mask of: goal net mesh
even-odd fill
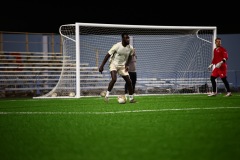
[[[62,25],[60,28],[60,34],[62,38],[63,52],[62,71],[59,77],[59,81],[52,91],[41,97],[52,97],[54,92],[59,97],[69,96],[70,92],[77,93],[77,84],[79,84],[80,96],[99,96],[101,91],[106,90],[111,79],[109,71],[109,61],[105,64],[103,74],[99,73],[98,69],[109,49],[116,43],[121,41],[121,34],[124,32],[128,33],[131,38],[131,43],[136,50],[137,60],[136,66],[137,70],[136,94],[171,94],[194,93],[202,93],[207,92],[211,84],[209,78],[211,73],[206,69],[211,62],[215,27],[176,27],[125,25],[93,25],[78,23],[76,24]],[[124,94],[124,81],[122,77],[118,76],[117,82],[115,84],[111,94]],[[77,67],[79,67],[79,80],[76,76]],[[79,58],[77,61],[76,53],[79,53]],[[81,63],[75,63],[79,60]]]

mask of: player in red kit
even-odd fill
[[[224,84],[226,88],[227,92],[227,93],[225,96],[227,97],[232,95],[230,89],[229,84],[227,78],[227,65],[226,61],[228,60],[228,55],[227,50],[223,47],[221,45],[221,38],[216,38],[215,40],[216,48],[214,48],[214,56],[212,60],[212,62],[209,66],[208,69],[211,69],[215,64],[215,67],[212,71],[210,79],[212,84],[212,93],[207,96],[216,96],[217,94],[216,82],[216,78],[220,77]]]

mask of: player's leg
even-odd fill
[[[108,91],[111,92],[112,88],[113,88],[115,83],[116,83],[117,79],[117,71],[113,70],[115,71],[112,71],[110,72],[111,76],[111,81],[109,83],[108,87]]]
[[[133,91],[133,95],[135,93],[135,89],[136,79],[135,72],[129,72],[129,75],[132,82]],[[128,96],[128,92],[129,88],[128,90],[128,85],[126,82],[124,87],[125,91],[125,95],[126,99]]]
[[[231,92],[230,89],[229,83],[227,79],[227,77],[223,77],[225,78],[221,78],[221,79],[223,82],[226,88],[227,92]]]
[[[107,102],[108,102],[110,93],[113,88],[115,83],[116,83],[117,79],[117,68],[114,64],[110,64],[109,67],[110,74],[111,76],[111,80],[108,85],[108,87],[105,98],[103,99]]]
[[[219,72],[220,77],[225,86],[226,90],[227,90],[227,94],[225,96],[227,97],[232,95],[230,89],[229,83],[227,79],[227,66],[223,66]]]
[[[127,83],[129,94],[129,102],[132,103],[136,103],[136,101],[133,96],[133,91],[132,82],[129,75],[125,75],[127,76],[122,76],[126,83]]]
[[[127,83],[125,83],[124,87],[125,93],[126,96],[128,93],[128,87]]]
[[[129,75],[125,75],[127,76],[122,76],[126,83],[128,88],[129,94],[130,95],[134,94],[133,93],[133,89],[131,80]]]
[[[212,93],[207,96],[216,96],[217,95],[216,86],[216,78],[218,77],[211,76],[210,78],[212,85]]]
[[[136,72],[129,72],[130,78],[132,82],[133,90],[133,95],[135,92],[135,88],[137,77]]]
[[[106,91],[105,101],[108,101],[108,98],[110,93],[113,88],[115,83],[116,83],[117,79],[117,71],[115,70],[113,70],[110,72],[111,76],[111,81],[109,83],[107,93]]]
[[[214,68],[214,70],[212,71],[210,79],[212,84],[212,93],[211,93],[207,96],[216,96],[217,94],[217,93],[216,78],[219,77],[219,68]]]
[[[126,101],[128,98],[128,86],[126,82],[125,81],[124,89]]]
[[[223,77],[225,78],[221,78],[221,79],[223,82],[227,91],[227,94],[224,96],[228,96],[227,97],[232,95],[230,89],[229,83],[227,79],[227,77]]]
[[[122,67],[119,67],[118,71],[119,75],[121,75],[125,81],[126,84],[127,82],[129,97],[129,101],[130,103],[134,103],[136,102],[133,97],[133,91],[132,82],[129,75],[129,72],[126,71],[125,66],[120,66]]]

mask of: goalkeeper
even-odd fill
[[[112,80],[111,78],[111,81],[109,83],[107,92],[105,97],[105,101],[108,102],[109,98],[109,95],[115,84],[117,80],[117,74],[121,75],[123,79],[124,79],[128,86],[129,94],[129,102],[131,103],[135,103],[136,101],[133,96],[133,89],[132,82],[131,80],[128,72],[129,66],[130,61],[131,61],[134,50],[133,48],[134,47],[129,44],[130,40],[130,38],[128,34],[126,33],[122,33],[121,36],[122,37],[122,41],[115,44],[112,47],[108,52],[106,55],[99,68],[99,72],[102,73],[105,64],[108,60],[110,57],[109,64],[109,68]]]
[[[216,38],[215,40],[216,48],[214,48],[214,56],[212,60],[212,62],[209,66],[208,69],[211,69],[215,64],[215,68],[212,71],[210,79],[212,84],[212,93],[211,93],[207,96],[216,96],[217,94],[216,82],[216,78],[220,77],[224,84],[227,91],[227,93],[225,96],[227,97],[232,95],[230,89],[229,84],[227,78],[227,65],[226,61],[228,60],[228,55],[227,50],[223,47],[221,45],[221,38]]]

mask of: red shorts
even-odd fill
[[[223,78],[227,76],[227,66],[223,65],[225,66],[221,66],[220,68],[214,68],[214,70],[212,72],[211,76],[216,77],[218,77]]]

